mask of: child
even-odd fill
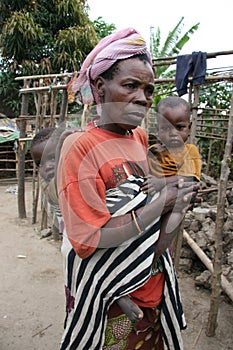
[[[201,158],[198,150],[195,145],[186,143],[188,139],[191,127],[190,114],[190,107],[188,102],[181,98],[176,96],[171,96],[163,99],[159,102],[156,108],[157,114],[157,121],[158,137],[162,144],[156,144],[149,147],[149,159],[150,173],[161,180],[150,178],[152,179],[145,182],[144,186],[149,186],[148,189],[152,194],[157,190],[161,189],[162,179],[165,177],[167,181],[171,180],[173,175],[177,175],[198,181],[200,181],[201,169]]]
[[[50,127],[41,130],[37,133],[35,135],[31,142],[31,146],[30,149],[32,158],[36,165],[36,166],[40,167],[41,165],[41,160],[47,143],[49,139],[52,135],[55,130],[55,127]],[[43,177],[46,177],[44,174]]]
[[[39,169],[40,181],[41,186],[43,193],[46,197],[48,199],[53,217],[54,225],[56,229],[59,228],[59,233],[63,232],[62,231],[62,223],[57,194],[55,180],[55,153],[58,141],[60,136],[64,129],[60,128],[51,127],[40,130],[34,137],[31,143],[31,150],[30,148],[32,158]]]
[[[201,171],[201,158],[198,150],[195,145],[186,143],[189,135],[191,126],[190,115],[190,108],[189,103],[180,97],[172,96],[163,99],[159,102],[156,108],[157,116],[157,121],[158,137],[162,144],[156,144],[149,147],[148,155],[150,170],[150,174],[142,185],[141,190],[152,195],[159,191],[169,182],[177,181],[177,175],[181,177],[182,181],[189,180],[200,181]],[[164,240],[164,249],[167,247],[166,242],[166,234],[170,234],[175,235],[183,216],[173,211],[173,215],[167,214],[162,221],[159,240]],[[139,321],[144,315],[138,310],[138,306],[132,302],[127,295],[117,300],[119,304],[127,315],[133,321]],[[156,268],[158,269],[161,267],[156,265],[158,255],[154,260]],[[161,254],[164,252],[161,249]]]

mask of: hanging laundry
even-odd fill
[[[205,83],[206,67],[206,52],[192,52],[192,54],[184,55],[177,56],[176,71],[176,84],[177,92],[179,97],[187,93],[187,89],[188,81],[189,76],[192,75],[193,79],[193,84],[196,86]]]

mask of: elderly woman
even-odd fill
[[[159,230],[160,224],[160,216],[169,212],[174,208],[183,213],[189,208],[189,203],[196,194],[197,184],[187,182],[181,187],[175,182],[165,186],[154,199],[140,191],[140,187],[148,173],[146,134],[140,126],[151,105],[154,88],[154,78],[151,58],[143,39],[137,31],[130,27],[101,40],[84,62],[79,75],[69,86],[74,94],[78,91],[82,95],[84,103],[96,102],[99,118],[83,132],[74,134],[67,137],[62,147],[57,175],[59,201],[65,224],[62,249],[65,263],[65,281],[67,301],[67,317],[60,349],[98,350],[132,349],[164,349],[164,341],[169,349],[183,349],[180,330],[186,327],[175,274],[171,258],[167,249],[161,256],[158,264],[154,266],[154,253],[160,250]],[[116,300],[128,294],[143,312],[143,318],[138,322],[131,322],[119,306]],[[167,247],[170,243],[171,236],[167,235]]]

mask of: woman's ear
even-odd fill
[[[100,77],[97,77],[94,82],[94,85],[97,93],[100,98],[104,97],[105,91],[105,83],[104,78]]]

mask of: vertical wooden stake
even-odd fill
[[[19,159],[18,168],[18,214],[20,219],[22,219],[26,218],[25,194],[25,174],[24,176],[25,170],[25,156],[26,142],[20,142],[20,140],[19,139],[18,156],[18,161]],[[24,116],[28,114],[28,108],[29,96],[28,94],[24,94],[22,95],[22,99],[21,112],[22,118],[20,121],[20,138],[25,138],[26,136],[26,121],[24,117]]]
[[[214,270],[213,272],[212,285],[212,289],[210,307],[207,327],[206,331],[206,335],[211,337],[215,335],[219,305],[219,301],[221,289],[222,262],[222,248],[223,234],[222,236],[224,222],[225,206],[226,192],[229,173],[230,171],[229,166],[229,162],[231,158],[231,154],[233,138],[233,96],[232,94],[231,103],[231,107],[229,115],[228,130],[227,139],[225,147],[225,151],[224,156],[222,161],[220,178],[218,186],[217,213],[215,227],[215,253],[213,265]]]
[[[189,143],[195,144],[196,127],[197,121],[197,111],[199,103],[199,88],[198,86],[194,86],[194,100],[192,114],[192,125],[191,132],[189,140]]]

